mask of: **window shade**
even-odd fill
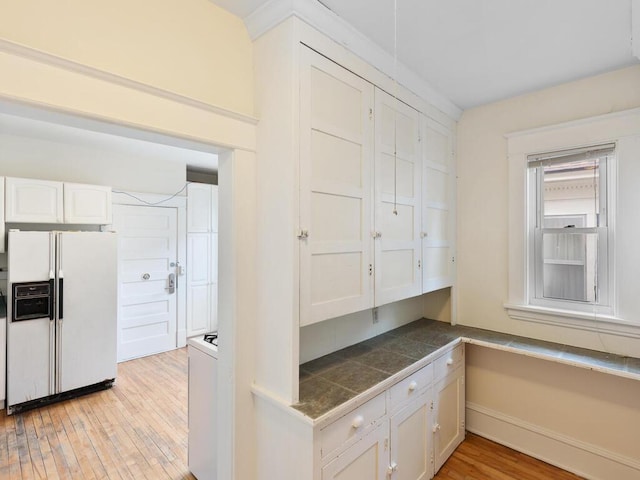
[[[542,166],[548,166],[556,164],[593,159],[602,157],[613,153],[615,149],[614,143],[600,145],[587,147],[540,154],[534,154],[527,157],[528,166],[531,168]]]

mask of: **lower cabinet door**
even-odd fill
[[[433,429],[434,435],[434,450],[435,471],[436,473],[460,443],[464,440],[465,434],[464,412],[465,404],[464,375],[464,368],[459,368],[437,383],[434,390],[435,420]]]
[[[367,434],[332,461],[322,468],[322,480],[386,480],[389,454],[387,450],[387,435],[388,428],[387,424],[383,423]]]
[[[431,396],[430,391],[423,394],[390,418],[390,480],[427,480],[433,477],[433,462],[431,442],[432,435],[431,430],[432,421],[431,416]]]

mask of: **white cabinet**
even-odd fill
[[[103,225],[112,223],[112,192],[110,187],[93,185],[70,183],[65,182],[63,187],[64,193],[64,223],[73,224],[94,224]]]
[[[0,177],[0,253],[4,253],[6,249],[5,226],[5,194],[4,196],[5,188],[5,181],[4,177]],[[5,382],[2,382],[3,387]]]
[[[6,177],[5,186],[5,221],[11,223],[44,223],[53,224],[57,223],[76,224],[110,224],[112,220],[111,187],[31,179]]]
[[[217,293],[218,261],[218,223],[217,219],[218,207],[218,191],[215,185],[191,183],[188,187],[187,208],[187,263],[186,267],[187,281],[187,337],[204,334],[217,329]]]
[[[432,432],[431,390],[429,389],[402,409],[390,417],[390,461],[389,466],[390,480],[429,480],[433,475]]]
[[[63,223],[64,219],[63,204],[63,183],[50,181],[7,177],[5,183],[5,221],[19,223]]]
[[[373,307],[373,267],[371,234],[372,212],[373,101],[374,91],[373,85],[305,47],[301,47],[300,110],[300,324],[304,325]]]
[[[421,184],[422,154],[420,144],[420,113],[381,90],[376,88],[375,93],[375,187],[374,195],[375,203],[375,306],[381,305],[411,297],[421,295],[421,243],[420,234],[421,212]]]
[[[368,433],[336,458],[321,469],[321,480],[385,480],[387,476],[388,461],[387,436],[387,426],[385,422]]]
[[[424,116],[423,123],[423,136],[424,159],[422,187],[423,197],[422,222],[422,291],[425,293],[454,285],[454,270],[453,265],[455,234],[455,180],[453,142],[453,134],[448,128]]]
[[[0,408],[4,408],[6,404],[5,400],[6,396],[6,357],[5,353],[6,343],[6,327],[7,321],[5,317],[0,317],[0,385]]]
[[[436,383],[434,385],[434,422],[433,426],[434,442],[434,451],[435,473],[439,470],[460,443],[465,439],[465,398],[464,375],[464,346],[462,344],[446,354],[435,362]]]

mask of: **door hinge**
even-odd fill
[[[373,272],[373,265],[371,264],[369,264],[369,275],[371,276]]]
[[[369,108],[369,119],[372,120],[373,120],[373,109],[371,108]]]
[[[451,262],[454,263],[455,263],[455,257],[451,257]]]
[[[418,260],[418,269],[422,268],[421,267],[421,260]]]
[[[433,399],[430,403],[430,410],[432,410],[433,412],[434,408],[434,402]]]
[[[385,438],[384,445],[384,450],[386,451],[388,450],[389,442],[388,438]]]

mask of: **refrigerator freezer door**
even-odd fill
[[[13,307],[11,298],[7,305],[7,403],[9,407],[17,404],[47,396],[54,393],[54,323],[47,318],[43,318],[16,322],[12,322]],[[31,281],[48,281],[54,269],[54,260],[52,234],[48,232],[9,232],[8,267],[8,291],[12,292],[12,283]]]
[[[59,252],[58,275],[64,280],[63,319],[58,321],[58,340],[59,344],[58,367],[58,389],[62,392],[116,378],[117,292],[117,234],[97,232],[59,232],[58,237]]]

